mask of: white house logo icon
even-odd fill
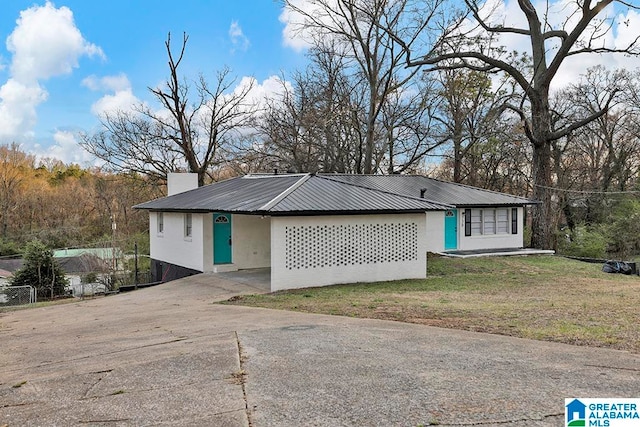
[[[578,399],[575,399],[566,405],[566,417],[567,427],[584,427],[586,424],[586,405]]]

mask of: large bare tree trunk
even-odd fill
[[[533,197],[538,203],[532,206],[532,235],[531,246],[537,248],[550,248],[552,244],[552,225],[553,211],[551,207],[552,202],[551,156],[551,144],[547,141],[533,146]]]

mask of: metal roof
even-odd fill
[[[421,189],[425,189],[424,198],[436,203],[452,205],[459,207],[519,206],[537,203],[525,198],[450,182],[443,181],[419,175],[364,175],[342,174],[326,174],[322,176],[333,180],[408,196],[420,197]]]
[[[464,207],[519,206],[535,203],[529,199],[438,180],[418,175],[289,174],[277,175],[249,175],[231,179],[167,197],[136,205],[135,208],[157,211],[196,212],[222,212],[273,215],[304,215],[408,212],[418,212],[449,209],[453,207]],[[420,197],[424,188],[424,197]]]
[[[209,185],[185,192],[137,205],[134,208],[158,211],[196,212],[224,212],[271,215],[306,215],[408,212],[422,212],[432,210],[445,210],[454,206],[411,195],[399,194],[379,188],[371,188],[354,183],[335,180],[333,176],[307,175],[249,175]]]
[[[396,194],[379,189],[373,189],[335,180],[322,176],[310,176],[304,181],[297,188],[269,209],[270,212],[297,212],[301,211],[316,212],[381,212],[421,212],[431,210],[443,210],[453,207],[421,198]]]
[[[254,176],[247,176],[234,178],[159,199],[137,205],[133,208],[163,211],[198,211],[247,212],[256,211],[300,180],[303,175],[290,175]]]

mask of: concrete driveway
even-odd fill
[[[105,426],[359,426],[392,425],[396,426],[441,425],[559,426],[563,425],[564,397],[640,397],[640,356],[625,352],[579,347],[399,323],[219,305],[213,302],[241,293],[266,292],[266,288],[214,275],[200,275],[127,294],[50,307],[0,313],[0,426],[57,426],[78,425]]]

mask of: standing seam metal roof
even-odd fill
[[[422,212],[430,210],[445,210],[454,206],[408,195],[399,194],[381,189],[371,188],[354,183],[335,180],[331,176],[305,175],[249,175],[224,181],[137,205],[134,208],[158,211],[203,212],[224,212],[275,215],[295,214],[300,215],[352,213],[412,212]]]
[[[419,175],[364,175],[342,174],[327,174],[322,176],[338,181],[386,191],[396,194],[418,197],[422,188],[426,190],[424,198],[436,203],[452,205],[457,207],[484,206],[518,206],[537,203],[528,199],[503,193],[482,189],[461,184],[443,181]]]

